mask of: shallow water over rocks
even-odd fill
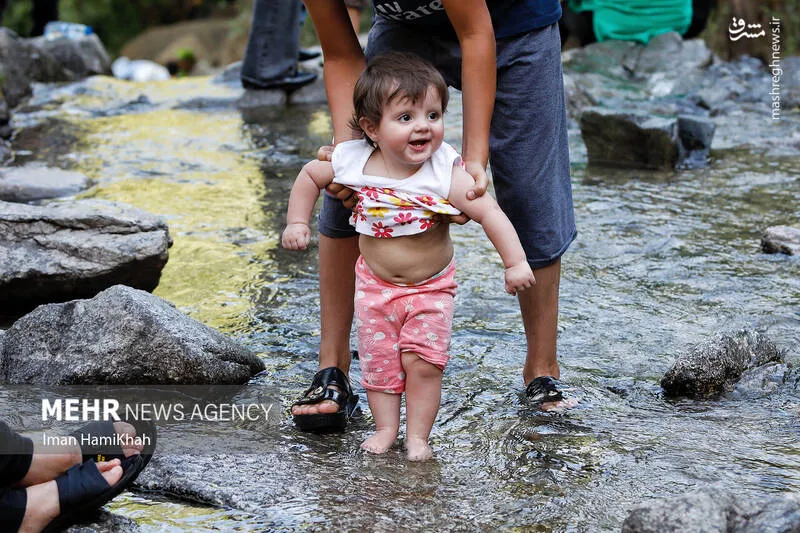
[[[573,185],[579,236],[563,259],[559,348],[562,376],[581,403],[568,413],[542,413],[520,402],[522,360],[525,350],[516,302],[502,291],[502,265],[476,223],[454,228],[459,285],[451,363],[445,375],[442,408],[433,432],[436,461],[409,465],[397,449],[382,457],[364,456],[357,446],[372,428],[368,413],[343,434],[321,437],[302,434],[292,427],[287,407],[314,374],[319,332],[315,245],[306,253],[291,253],[278,248],[286,201],[297,170],[332,136],[326,107],[311,106],[263,109],[256,123],[246,123],[232,105],[242,91],[195,79],[140,85],[98,77],[65,87],[40,86],[30,104],[15,115],[17,161],[35,160],[87,174],[97,185],[82,196],[126,202],[167,219],[174,242],[156,294],[176,304],[179,309],[237,339],[262,357],[268,370],[254,380],[274,393],[284,408],[270,426],[238,429],[221,438],[260,442],[258,454],[210,447],[213,430],[164,426],[159,441],[170,443],[139,479],[148,492],[124,496],[110,508],[137,522],[141,531],[478,529],[519,528],[535,531],[615,531],[635,505],[713,485],[754,498],[800,491],[800,373],[786,370],[772,389],[709,401],[667,401],[658,383],[676,356],[717,333],[748,327],[762,332],[784,350],[788,364],[800,363],[800,264],[796,256],[761,254],[760,232],[769,225],[797,225],[800,190],[800,117],[796,112],[773,124],[766,105],[744,104],[714,119],[718,127],[708,168],[673,173],[588,168],[576,121],[570,121]],[[447,118],[446,139],[460,145],[460,99],[456,93]],[[186,103],[200,98],[217,104],[195,109]],[[608,102],[626,103],[624,91]],[[359,378],[356,361],[350,377]],[[643,83],[626,91],[646,90]]]

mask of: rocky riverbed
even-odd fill
[[[80,359],[93,322],[111,352],[157,366],[160,351],[203,362],[184,344],[207,334],[204,346],[222,346],[214,364],[235,383],[265,367],[247,386],[279,402],[269,424],[245,425],[167,423],[160,426],[159,452],[140,479],[139,489],[110,504],[111,515],[94,530],[167,531],[352,529],[498,529],[515,527],[561,531],[656,531],[703,522],[736,531],[779,531],[800,521],[796,496],[800,488],[799,399],[798,255],[762,253],[761,235],[770,226],[798,228],[800,117],[788,96],[781,120],[772,121],[767,100],[769,73],[755,60],[720,63],[699,42],[683,43],[666,36],[645,48],[616,42],[566,53],[564,63],[569,104],[573,181],[579,236],[564,259],[559,347],[563,376],[581,403],[567,413],[540,413],[520,401],[523,342],[516,303],[502,292],[502,270],[476,224],[454,228],[460,285],[451,362],[445,377],[443,404],[433,435],[436,461],[409,465],[398,451],[379,458],[362,455],[357,446],[370,430],[369,410],[344,434],[319,438],[294,431],[286,409],[314,373],[319,331],[315,249],[299,255],[278,248],[288,190],[298,170],[332,134],[320,86],[309,88],[300,104],[285,106],[280,95],[246,94],[234,83],[201,78],[139,84],[98,76],[66,84],[33,84],[31,98],[12,105],[6,170],[36,164],[83,174],[90,189],[56,201],[61,207],[83,202],[112,202],[149,213],[153,230],[165,225],[172,243],[151,300],[131,289],[109,289],[115,297],[96,309],[89,303],[58,304],[27,315],[0,337],[3,377],[21,382],[44,372],[30,365],[25,342],[62,344],[48,353]],[[671,159],[658,170],[590,166],[591,142],[581,134],[584,113],[591,109],[620,116],[635,114],[676,123],[682,115],[714,126],[704,151],[688,166]],[[7,385],[0,397],[13,422],[35,432],[39,407]],[[155,332],[178,326],[175,312],[219,330],[233,345],[193,324],[162,342]],[[460,144],[460,99],[455,92],[445,137]],[[99,376],[77,365],[60,369],[66,382],[91,383]],[[681,136],[665,136],[664,153],[680,152]],[[631,147],[610,137],[601,140],[623,156]],[[683,389],[670,386],[679,373]],[[187,372],[189,383],[204,379]],[[127,353],[134,344],[146,353]]]

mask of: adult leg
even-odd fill
[[[556,24],[519,36],[498,41],[498,87],[491,134],[491,166],[498,202],[516,229],[537,279],[535,286],[520,293],[519,300],[528,344],[523,376],[525,384],[538,377],[549,376],[556,378],[560,375],[556,354],[560,257],[576,235],[571,192],[566,115],[560,57],[560,46],[558,30]]]
[[[433,456],[433,451],[428,442],[429,436],[440,406],[443,370],[419,357],[419,353],[403,352],[401,358],[406,380],[406,421],[407,425],[405,443],[408,459],[412,461],[423,461],[429,459]]]
[[[59,20],[59,0],[34,0],[32,11],[33,24],[31,32],[32,37],[43,35],[44,28],[48,22]]]
[[[350,332],[353,314],[353,300],[355,281],[354,267],[359,254],[357,237],[332,238],[319,234],[319,259],[321,335],[319,357],[319,368],[337,367],[348,375],[350,364]],[[303,415],[325,413],[334,413],[340,408],[334,401],[326,400],[319,403],[292,406],[292,415]]]
[[[260,89],[281,88],[289,90],[298,88],[316,79],[315,73],[297,72],[297,62],[299,50],[299,32],[300,0],[255,0],[250,32],[242,66],[241,79],[246,88]]]
[[[556,344],[560,271],[561,262],[560,258],[549,266],[533,270],[537,282],[534,286],[518,293],[518,297],[527,341],[527,355],[523,371],[524,384],[528,384],[537,377],[544,376],[560,377],[560,369],[557,361]]]

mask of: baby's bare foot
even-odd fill
[[[427,442],[427,440],[419,437],[407,436],[405,442],[406,452],[408,460],[413,461],[425,461],[431,459],[433,456],[433,451]]]
[[[361,448],[373,454],[382,454],[387,452],[395,442],[399,429],[387,428],[385,429],[380,429],[361,444]]]

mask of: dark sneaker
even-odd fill
[[[562,401],[564,398],[563,392],[564,388],[562,383],[556,379],[550,376],[540,376],[531,381],[526,387],[525,392],[526,398],[531,402],[537,404]]]
[[[285,77],[264,82],[256,82],[242,78],[241,83],[245,89],[258,90],[281,89],[288,92],[294,91],[315,81],[317,77],[317,73],[312,72],[299,71],[291,75]]]

